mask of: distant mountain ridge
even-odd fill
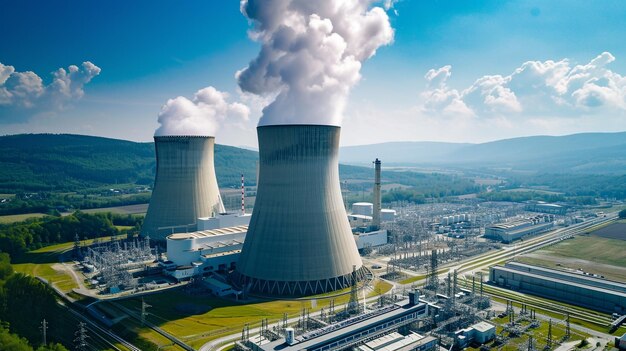
[[[156,164],[154,142],[137,142],[101,137],[70,134],[20,134],[17,135],[0,136],[0,192],[12,193],[22,191],[71,191],[84,188],[91,188],[109,184],[137,184],[152,185]],[[256,176],[256,168],[257,152],[223,145],[216,145],[215,156],[216,170],[220,186],[234,186],[240,183],[241,172],[252,184]]]
[[[346,147],[340,149],[340,162],[351,164],[367,164],[377,157],[381,159],[388,165],[429,165],[471,167],[499,167],[523,170],[550,172],[611,173],[626,173],[626,131],[616,133],[584,133],[561,136],[536,136],[507,139],[477,144],[434,142],[398,142]]]

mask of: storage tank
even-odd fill
[[[225,211],[220,195],[214,167],[214,137],[206,136],[155,136],[156,164],[156,173],[155,182],[147,213],[141,231],[142,236],[148,235],[159,242],[165,240],[166,236],[173,233],[192,231],[196,229],[196,222],[198,217],[209,217]]]
[[[381,212],[381,219],[383,222],[396,220],[395,219],[396,213],[396,211],[392,209],[382,209]]]
[[[352,204],[352,214],[359,215],[372,216],[373,212],[373,203],[363,202],[357,202]]]
[[[356,270],[356,280],[364,279],[365,273],[348,221],[341,194],[338,169],[338,150],[341,127],[322,125],[268,125],[257,127],[260,161],[258,191],[248,231],[236,269],[235,280],[245,290],[265,295],[289,296],[318,294],[345,288],[351,285],[353,266]]]

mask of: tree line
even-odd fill
[[[60,217],[48,216],[40,218],[32,218],[22,222],[7,224],[0,224],[0,252],[7,252],[13,257],[18,257],[27,251],[37,249],[43,246],[54,244],[74,241],[76,236],[82,240],[121,234],[126,232],[133,233],[138,232],[143,221],[143,217],[132,215],[124,215],[108,213],[102,213],[90,214],[78,211],[72,214]],[[132,228],[124,230],[118,230],[115,226],[131,226]]]
[[[63,335],[71,341],[72,330],[64,330],[66,321],[62,320],[62,313],[51,288],[34,278],[20,273],[14,273],[10,261],[10,255],[6,253],[0,253],[0,351],[67,351],[66,347],[60,343],[59,337]],[[48,324],[47,334],[49,343],[43,346],[39,327],[44,318]],[[35,349],[32,345],[41,345]]]

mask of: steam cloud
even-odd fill
[[[0,123],[24,119],[41,112],[50,112],[62,110],[70,103],[83,97],[84,93],[83,87],[99,74],[101,69],[89,61],[82,63],[81,67],[74,65],[69,66],[68,69],[60,68],[52,73],[53,79],[50,84],[44,85],[42,79],[32,71],[17,72],[14,67],[0,63],[0,111],[2,116],[7,116],[0,119]]]
[[[229,96],[226,92],[221,92],[211,86],[196,92],[191,100],[181,96],[168,100],[161,110],[158,117],[158,121],[161,125],[155,132],[155,136],[178,135],[191,135],[214,136],[219,126],[226,118],[230,118],[242,120],[247,120],[249,115],[249,109],[247,106],[237,102],[231,103],[227,102]]]
[[[392,42],[394,33],[386,13],[381,7],[372,7],[372,0],[330,0],[322,1],[300,0],[241,0],[241,12],[254,24],[249,36],[263,45],[259,54],[247,67],[237,73],[238,84],[243,91],[267,97],[276,97],[265,109],[258,125],[287,124],[307,124],[340,125],[343,112],[350,89],[360,80],[361,63],[374,55],[379,47]]]

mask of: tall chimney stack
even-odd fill
[[[375,167],[375,176],[374,189],[373,212],[372,225],[375,229],[379,229],[381,221],[380,217],[381,209],[381,162],[378,158],[374,161]]]

